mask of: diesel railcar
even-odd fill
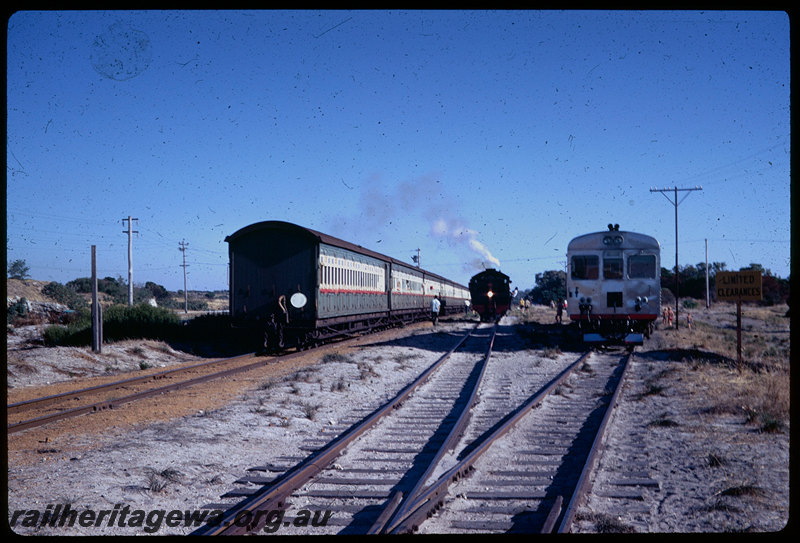
[[[471,298],[472,309],[478,313],[482,322],[489,322],[494,321],[503,316],[509,309],[511,302],[510,280],[509,276],[495,269],[487,269],[471,277],[469,284]]]
[[[262,335],[264,348],[268,351],[277,351],[287,347],[305,348],[327,340],[351,334],[430,318],[430,301],[437,294],[443,302],[441,314],[449,314],[461,310],[469,296],[467,288],[443,277],[395,259],[314,230],[283,221],[263,221],[244,227],[224,239],[229,245],[229,308],[233,327],[250,328]]]
[[[610,344],[639,345],[650,335],[660,312],[661,300],[660,269],[660,246],[658,241],[651,236],[639,233],[619,230],[619,225],[609,225],[607,231],[586,234],[576,237],[569,242],[567,250],[568,269],[566,282],[567,292],[567,311],[570,319],[578,328],[584,342]]]

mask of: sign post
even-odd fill
[[[718,301],[736,301],[737,307],[737,359],[738,369],[741,373],[742,363],[741,329],[742,323],[741,305],[743,301],[762,301],[762,278],[760,270],[744,270],[737,272],[717,272],[716,277],[716,292]]]
[[[98,285],[96,269],[96,245],[91,245],[91,263],[92,301],[91,308],[92,330],[92,351],[98,353],[102,353],[102,310],[98,298]]]

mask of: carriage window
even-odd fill
[[[603,260],[603,277],[606,279],[619,279],[623,278],[623,261],[621,256],[615,256],[613,257],[605,256]]]
[[[655,255],[632,255],[628,257],[628,277],[633,278],[655,278],[656,274],[656,260]]]
[[[599,257],[595,255],[577,255],[572,257],[571,270],[571,277],[574,279],[597,279],[599,275]]]

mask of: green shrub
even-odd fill
[[[61,325],[52,325],[47,327],[46,327],[43,333],[43,338],[45,345],[52,346],[67,345],[70,337],[70,332],[67,326]]]
[[[165,340],[173,338],[181,332],[181,324],[178,316],[166,309],[153,307],[147,304],[142,304],[133,307],[120,305],[111,306],[103,311],[103,339],[110,342],[128,339],[154,339]],[[83,310],[73,322],[67,325],[55,325],[47,327],[44,332],[44,340],[46,345],[53,346],[59,345],[68,346],[91,345],[91,316],[89,311]]]
[[[83,346],[91,344],[91,324],[87,325],[83,322],[78,322],[68,325],[61,325],[57,324],[46,327],[43,333],[43,339],[46,346]]]
[[[103,342],[112,342],[130,339],[150,339],[187,344],[199,349],[206,344],[213,344],[214,348],[236,349],[245,339],[232,333],[228,315],[203,315],[183,323],[178,314],[163,307],[153,307],[148,304],[140,304],[135,306],[119,305],[110,306],[103,310]],[[48,326],[44,332],[44,343],[49,346],[90,346],[92,341],[91,313],[87,308],[70,314],[69,319],[65,324]]]
[[[175,336],[180,329],[181,324],[178,316],[165,308],[153,307],[148,304],[142,304],[134,306],[115,305],[106,309],[103,314],[103,331],[104,339],[108,341],[143,338],[165,340]]]
[[[27,301],[24,297],[15,303],[7,307],[7,324],[13,324],[17,318],[25,318],[28,314],[27,305]]]
[[[76,290],[68,286],[63,285],[57,282],[50,282],[42,288],[42,293],[52,298],[59,303],[67,306],[72,309],[79,309],[87,307],[86,301],[78,295]]]
[[[87,309],[82,309],[71,314],[66,325],[58,324],[46,327],[43,333],[43,339],[46,346],[70,346],[91,345],[91,312]]]

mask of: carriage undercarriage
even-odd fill
[[[285,323],[272,320],[268,321],[264,328],[263,340],[263,350],[271,354],[289,348],[295,348],[299,351],[315,347],[327,342],[354,336],[383,330],[429,319],[431,312],[420,309],[414,309],[405,311],[382,312],[362,315],[358,318],[347,317],[304,322]],[[456,312],[452,309],[448,314]]]
[[[650,337],[654,329],[655,319],[638,319],[630,316],[610,318],[599,316],[582,316],[574,321],[584,343],[593,344],[607,344],[626,345],[630,346],[643,344],[644,340]]]

